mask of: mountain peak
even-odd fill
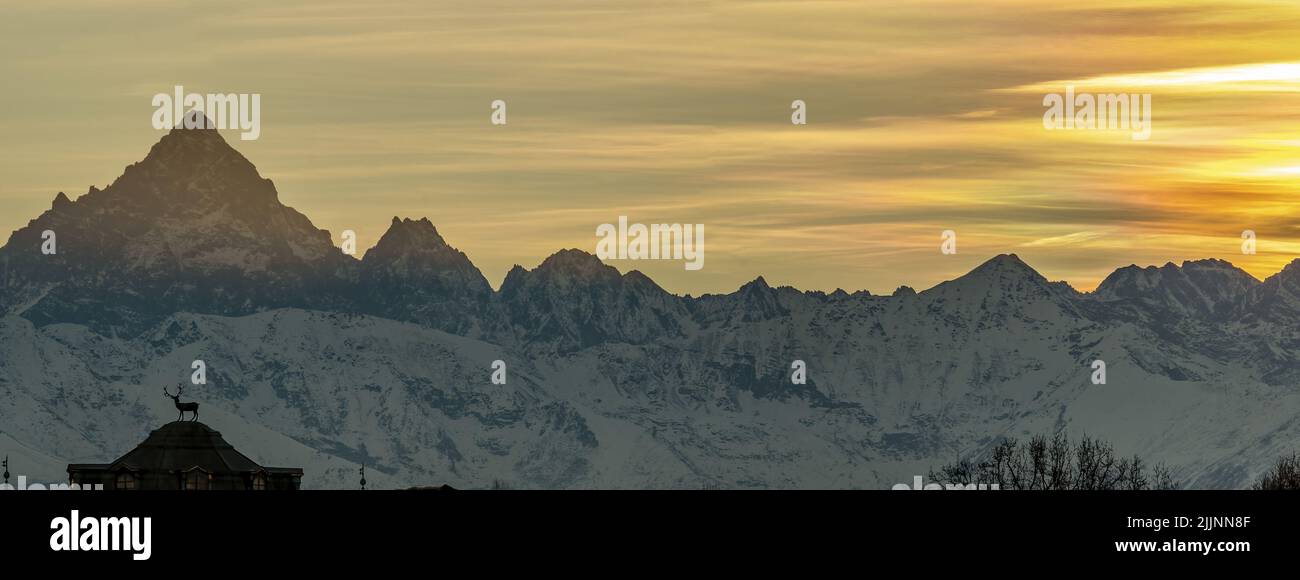
[[[102,192],[94,192],[86,198],[107,198],[104,204],[116,207],[139,205],[149,206],[157,209],[140,208],[151,214],[162,210],[164,206],[179,204],[178,209],[184,211],[214,211],[229,205],[238,205],[247,211],[265,214],[281,207],[274,187],[270,180],[262,178],[253,164],[235,149],[214,129],[187,129],[179,127],[170,131],[154,144],[142,160],[127,167],[123,174]]]
[[[196,109],[192,109],[181,116],[182,118],[169,132],[185,131],[205,131],[216,132],[216,124],[211,117],[207,116],[204,112]]]
[[[611,341],[637,344],[660,337],[680,335],[683,322],[688,316],[682,300],[668,293],[639,271],[631,271],[624,275],[592,254],[578,249],[564,249],[550,256],[530,272],[517,266],[508,273],[500,288],[500,303],[513,318],[510,331],[520,340],[540,348],[565,352]]]
[[[577,249],[563,249],[546,258],[537,268],[535,272],[554,272],[579,275],[586,277],[605,276],[611,275],[618,277],[618,272],[614,267],[606,264],[593,254]]]
[[[892,292],[891,295],[893,297],[905,297],[914,296],[917,294],[914,288],[906,285],[901,285]]]
[[[1295,259],[1286,265],[1283,269],[1250,288],[1247,293],[1242,305],[1242,313],[1249,317],[1265,321],[1292,320],[1300,316],[1300,259]]]
[[[210,128],[211,122],[204,117],[203,123],[208,123],[192,129],[179,124],[165,134],[153,148],[164,150],[185,147],[201,147],[205,149],[215,149],[223,146],[233,151],[233,149],[215,128]]]
[[[1023,261],[1015,254],[999,254],[981,264],[966,274],[951,281],[940,284],[936,288],[946,285],[956,284],[963,286],[977,285],[984,286],[1006,286],[1003,281],[1019,283],[1024,282],[1030,282],[1036,284],[1047,284],[1047,280],[1035,270]]]
[[[426,217],[416,220],[399,218],[395,216],[388,230],[381,238],[376,247],[377,249],[382,245],[399,245],[409,250],[428,250],[441,247],[449,247],[430,220]]]
[[[791,312],[781,302],[778,292],[771,287],[762,275],[743,285],[733,294],[726,296],[736,301],[732,303],[732,308],[739,310],[731,315],[740,320],[749,322],[772,319],[787,315]]]
[[[961,308],[974,312],[985,310],[993,304],[1046,300],[1064,306],[1067,297],[1061,288],[1048,280],[1014,254],[1001,254],[986,261],[961,277],[940,284],[919,294],[936,304],[962,304]]]
[[[1030,274],[1034,276],[1041,277],[1039,273],[1027,264],[1015,253],[996,255],[975,268],[971,273],[982,272],[1017,273],[1026,274]]]
[[[1271,292],[1282,286],[1291,287],[1296,287],[1298,292],[1300,292],[1300,257],[1293,260],[1276,273],[1268,277],[1262,282],[1258,284],[1260,290]]]
[[[478,324],[473,315],[489,300],[491,289],[485,277],[464,253],[448,245],[428,218],[414,220],[394,217],[390,227],[373,248],[366,252],[361,262],[363,286],[366,297],[366,308],[382,316],[419,322],[450,332],[464,332]]]
[[[1225,260],[1214,258],[1208,258],[1197,260],[1184,260],[1181,265],[1182,269],[1205,270],[1240,270],[1233,264]],[[1172,263],[1166,265],[1169,267]]]
[[[740,291],[744,292],[747,291],[757,291],[768,290],[771,288],[763,276],[760,275],[753,280],[741,286]]]
[[[1254,277],[1226,261],[1214,259],[1184,261],[1181,266],[1169,262],[1160,267],[1130,265],[1116,270],[1105,279],[1093,293],[1094,297],[1104,301],[1130,299],[1182,313],[1226,314],[1248,290],[1260,284]]]
[[[1287,274],[1289,276],[1300,274],[1300,258],[1297,258],[1288,263],[1284,268],[1275,275]]]
[[[394,217],[390,227],[375,245],[363,257],[363,265],[370,276],[384,276],[407,280],[427,280],[433,278],[446,279],[447,291],[463,286],[472,288],[474,293],[480,293],[487,284],[481,273],[464,253],[448,244],[428,218],[415,220]]]
[[[240,315],[263,308],[315,305],[322,288],[347,277],[348,262],[333,244],[328,232],[318,229],[303,215],[279,202],[273,183],[261,177],[252,163],[226,143],[216,130],[176,128],[162,136],[139,162],[130,165],[105,190],[93,188],[74,201],[61,192],[47,211],[13,234],[10,240],[36,240],[44,229],[58,230],[60,247],[59,260],[8,260],[10,278],[29,301],[24,315],[43,322],[89,321],[99,329],[138,329],[177,311]]]

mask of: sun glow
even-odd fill
[[[1014,90],[1026,92],[1057,90],[1063,86],[1073,86],[1080,89],[1126,88],[1195,91],[1199,90],[1230,91],[1270,91],[1293,92],[1300,91],[1300,62],[1283,62],[1240,65],[1221,67],[1197,68],[1129,74],[1107,75],[1085,78],[1054,81],[1021,86]]]

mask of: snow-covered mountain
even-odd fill
[[[93,188],[74,202],[60,191],[49,210],[13,234],[0,254],[5,276],[0,304],[40,324],[75,322],[109,334],[139,332],[175,311],[197,311],[241,315],[276,307],[332,308],[340,304],[339,295],[355,269],[355,263],[334,246],[328,232],[315,228],[307,217],[279,202],[272,182],[259,176],[253,165],[225,142],[215,129],[175,130],[163,137],[142,161],[132,165],[104,191]],[[51,256],[40,251],[45,231],[54,233],[55,253]]]
[[[13,457],[13,471],[40,480],[61,480],[65,462],[104,462],[123,454],[175,413],[160,388],[186,378],[195,359],[206,362],[209,382],[185,392],[203,405],[203,420],[263,464],[303,466],[307,487],[353,487],[357,466],[365,463],[373,487],[420,485],[546,487],[887,487],[990,445],[1000,437],[1068,430],[1108,439],[1121,451],[1168,463],[1188,487],[1242,487],[1300,439],[1300,264],[1261,282],[1218,260],[1119,269],[1090,294],[1047,280],[1014,255],[996,256],[966,275],[918,293],[904,286],[892,295],[805,292],[756,279],[730,294],[683,297],[668,293],[638,271],[623,273],[580,250],[562,250],[531,270],[516,266],[495,292],[467,256],[447,243],[428,219],[398,219],[361,261],[344,254],[302,214],[280,203],[273,185],[213,130],[176,130],[108,187],[72,200],[63,195],[0,250],[0,453]],[[1107,362],[1107,384],[1091,384],[1092,362]],[[57,254],[40,252],[46,229],[57,234]],[[490,380],[496,359],[508,363],[505,385]],[[806,384],[791,382],[793,361],[806,363]]]
[[[1242,270],[1224,260],[1185,261],[1181,267],[1170,263],[1158,268],[1154,266],[1140,268],[1134,265],[1119,269],[1106,278],[1095,292],[1097,298],[1108,301],[1133,300],[1150,309],[1166,311],[1172,315],[1202,318],[1227,319],[1238,313],[1234,312],[1241,303],[1244,294],[1261,283]]]
[[[402,220],[395,217],[390,228],[373,248],[368,251],[361,262],[357,310],[395,319],[413,321],[427,326],[461,334],[477,334],[493,292],[486,279],[465,254],[448,245],[427,218],[416,220]]]

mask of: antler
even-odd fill
[[[163,390],[166,397],[174,397],[168,391],[168,389],[164,386]]]

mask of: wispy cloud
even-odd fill
[[[283,197],[330,231],[357,230],[362,242],[378,240],[392,215],[428,216],[495,281],[516,263],[534,264],[560,247],[594,247],[594,226],[626,214],[642,220],[708,224],[710,254],[706,271],[689,273],[676,266],[635,263],[671,291],[725,292],[756,276],[804,288],[890,290],[901,284],[923,287],[961,274],[992,254],[1014,250],[1046,275],[1089,289],[1118,265],[1220,256],[1266,277],[1300,249],[1295,221],[1300,161],[1300,105],[1293,94],[1300,83],[1300,5],[1260,0],[1101,0],[1070,6],[1032,0],[744,1],[675,2],[546,0],[224,2],[218,12],[172,2],[81,2],[7,5],[0,23],[0,75],[6,79],[0,148],[0,229],[14,229],[47,207],[58,189],[74,194],[109,181],[159,137],[148,127],[149,95],[181,83],[197,91],[257,92],[263,94],[263,139],[237,145],[278,187]],[[1152,92],[1155,131],[1145,143],[1111,132],[1044,132],[1042,96],[1071,84],[1080,90]],[[510,121],[504,128],[488,125],[489,102],[508,101]],[[1260,253],[1240,256],[1239,233],[1258,231]],[[788,123],[792,99],[808,102],[809,125]],[[958,231],[958,255],[939,254],[939,232]]]

